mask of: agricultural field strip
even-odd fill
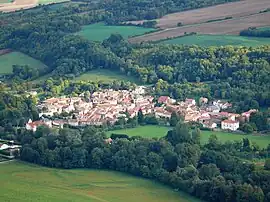
[[[240,31],[249,27],[261,27],[270,25],[270,12],[266,12],[268,13],[263,13],[251,15],[246,17],[243,17],[236,19],[235,18],[226,20],[219,22],[219,21],[200,24],[183,26],[184,27],[178,27],[170,28],[156,32],[128,39],[130,42],[135,43],[146,41],[155,41],[168,38],[172,38],[176,37],[183,36],[187,33],[195,32],[202,34],[238,34]]]
[[[257,13],[266,9],[270,7],[270,0],[246,0],[244,1],[234,2],[230,3],[213,6],[199,9],[181,12],[166,15],[158,20],[157,26],[164,29],[174,27],[180,22],[185,25],[206,22],[210,20],[214,20],[221,19],[228,17],[238,18],[241,17],[246,16]]]

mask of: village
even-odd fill
[[[28,130],[36,131],[38,126],[44,125],[50,127],[58,127],[62,128],[66,124],[74,127],[91,125],[100,126],[107,123],[114,125],[121,117],[126,119],[135,117],[140,110],[145,115],[152,115],[159,119],[169,120],[173,112],[183,117],[185,122],[196,122],[202,124],[203,128],[214,129],[219,127],[223,130],[236,131],[240,128],[240,122],[248,122],[251,114],[258,110],[252,109],[241,114],[229,113],[228,109],[232,107],[232,104],[218,100],[209,102],[207,98],[201,97],[197,103],[194,99],[188,98],[184,101],[179,102],[167,96],[162,96],[155,98],[147,93],[146,92],[147,87],[139,86],[134,90],[115,90],[109,89],[98,91],[87,97],[83,94],[77,97],[68,97],[50,98],[43,101],[38,104],[39,114],[40,120],[36,121],[29,120],[25,127]],[[69,114],[70,115],[62,119],[55,119],[54,117],[63,113]]]

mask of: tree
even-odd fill
[[[207,165],[202,165],[202,166],[199,170],[199,175],[201,179],[205,180],[209,180],[219,175],[220,175],[220,171],[215,164],[205,164]]]
[[[196,144],[200,144],[200,141],[201,133],[200,129],[196,128],[196,129],[192,131],[192,136],[191,134],[192,138],[192,141]]]
[[[172,127],[176,126],[176,125],[180,119],[179,115],[175,112],[172,112],[170,119],[170,126],[174,126]]]
[[[139,124],[143,124],[144,122],[144,116],[142,111],[141,108],[138,112],[138,116],[137,114],[138,118],[138,122]]]
[[[251,124],[248,123],[244,123],[241,128],[242,131],[246,133],[251,133],[255,130],[254,129]]]
[[[270,159],[269,158],[265,160],[265,164],[264,167],[266,170],[270,170]]]

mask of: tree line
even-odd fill
[[[129,173],[133,175],[153,179],[170,186],[175,189],[180,190],[206,201],[239,201],[262,202],[270,201],[270,189],[269,185],[270,173],[266,170],[259,170],[255,169],[254,164],[244,159],[248,156],[270,156],[270,145],[267,149],[261,150],[252,146],[249,141],[245,139],[240,142],[230,142],[223,144],[219,142],[216,136],[211,136],[207,144],[203,146],[200,143],[200,132],[198,129],[192,130],[185,123],[179,122],[173,130],[169,131],[165,137],[160,139],[145,139],[141,137],[136,137],[128,138],[125,135],[115,136],[111,144],[105,141],[106,137],[104,132],[100,129],[89,127],[82,130],[78,130],[65,128],[59,130],[55,130],[40,126],[34,134],[30,131],[21,130],[18,134],[17,138],[22,144],[20,156],[22,160],[50,167],[63,168],[85,168],[108,169]],[[244,155],[239,158],[240,153]],[[266,165],[265,169],[269,169]]]
[[[250,28],[243,30],[240,32],[240,36],[258,37],[270,37],[270,29],[259,29],[255,27],[250,27]]]

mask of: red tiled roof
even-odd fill
[[[229,124],[235,124],[240,122],[238,121],[229,120],[225,120],[221,122]]]
[[[160,96],[158,100],[158,102],[162,103],[166,102],[169,98],[168,96]]]

